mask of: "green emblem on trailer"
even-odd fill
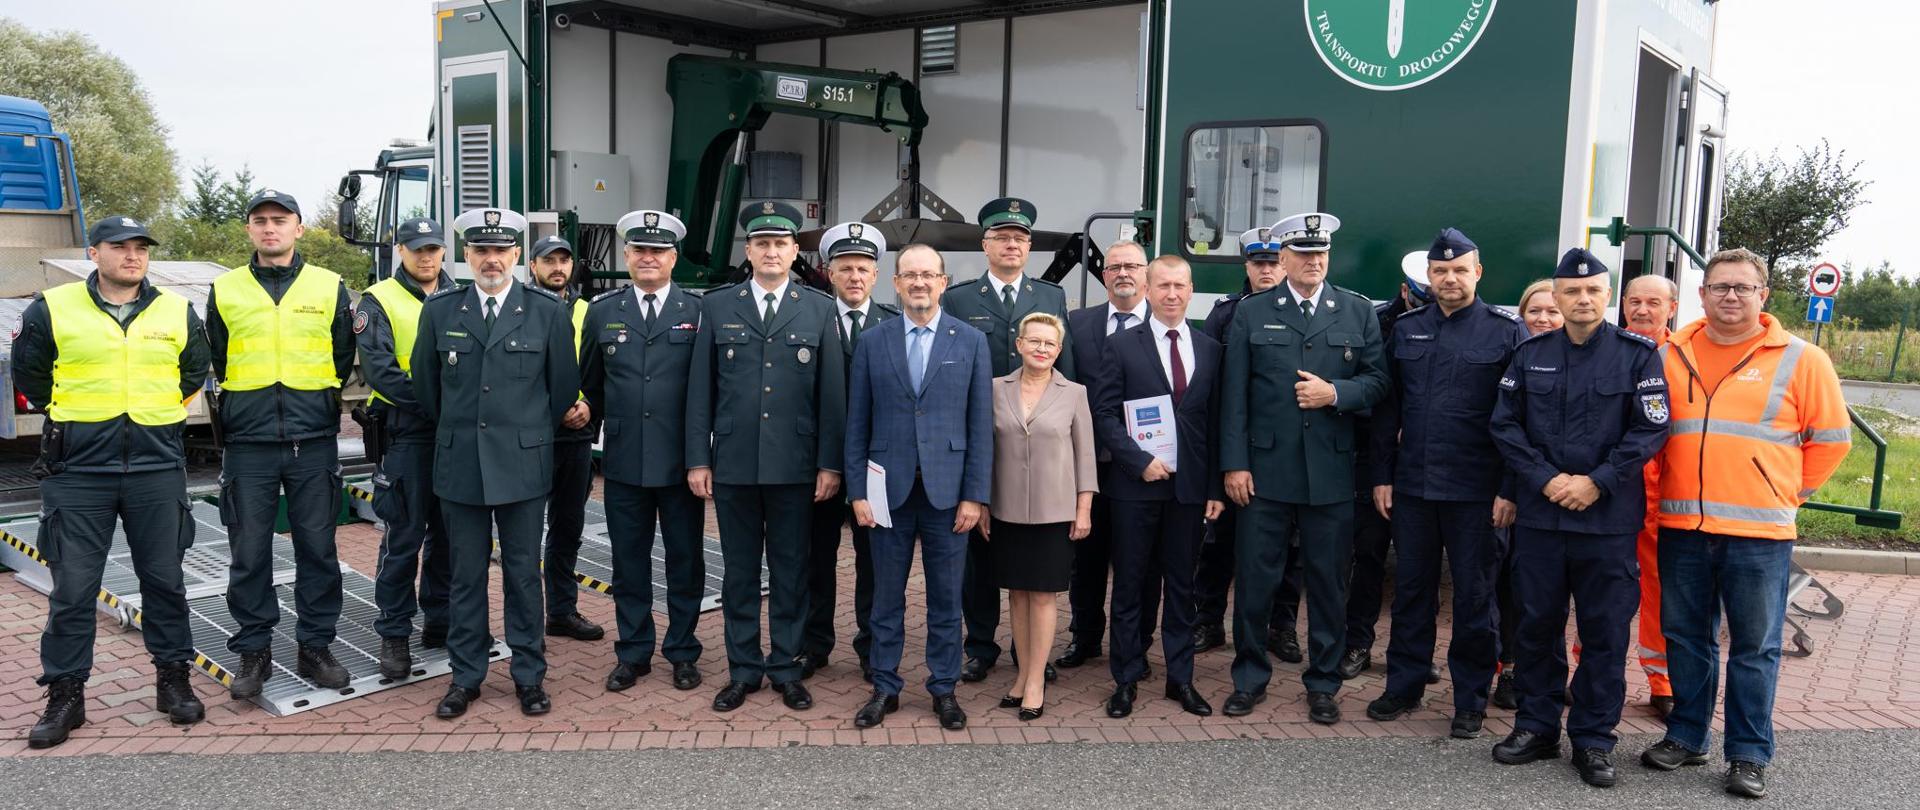
[[[1497,0],[1303,0],[1308,33],[1321,59],[1336,74],[1351,83],[1371,90],[1396,91],[1418,86],[1441,76],[1466,56],[1480,38],[1493,13]]]

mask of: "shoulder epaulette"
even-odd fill
[[[1216,308],[1230,303],[1237,302],[1248,295],[1244,292],[1236,292],[1221,296],[1214,301],[1213,307]]]
[[[1064,292],[1064,288],[1055,282],[1049,281],[1042,278],[1029,278],[1033,282],[1043,286],[1052,288],[1056,290],[1060,290]]]
[[[467,289],[467,285],[456,284],[445,288],[437,290],[432,294],[428,296],[426,300],[432,300],[462,293]]]
[[[527,291],[543,295],[547,298],[556,302],[560,302],[560,297],[556,294],[544,288],[531,284],[522,285]]]
[[[1531,335],[1521,341],[1521,346],[1550,336],[1561,330],[1549,330],[1540,333]]]
[[[631,287],[619,287],[601,293],[590,299],[590,303],[597,303],[603,300],[610,299],[622,294],[630,293]]]
[[[1652,349],[1658,349],[1659,345],[1653,339],[1627,329],[1621,328],[1615,330],[1621,337],[1638,342]]]
[[[1491,304],[1487,304],[1486,308],[1502,316],[1511,321],[1518,322],[1522,321],[1521,316],[1516,313],[1498,305]]]
[[[830,293],[805,284],[796,284],[795,286],[804,291],[821,297],[830,301],[833,299],[833,295]]]
[[[894,305],[876,302],[876,307],[888,313],[896,316],[901,314],[900,308]]]

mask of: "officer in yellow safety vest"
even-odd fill
[[[214,372],[222,386],[215,418],[225,446],[220,488],[221,519],[228,529],[232,557],[227,603],[236,628],[227,646],[242,658],[229,687],[233,699],[254,699],[274,672],[270,646],[281,607],[274,594],[273,543],[276,516],[283,490],[296,565],[294,596],[298,618],[296,674],[321,687],[337,689],[348,685],[349,673],[329,652],[342,602],[342,581],[336,555],[335,528],[343,490],[336,442],[340,427],[339,388],[351,371],[355,352],[350,299],[340,275],[307,263],[294,246],[304,232],[299,206],[292,196],[268,188],[257,193],[246,206],[246,229],[255,251],[249,265],[235,268],[216,278],[207,299],[207,332]]]
[[[51,570],[49,617],[41,639],[42,684],[50,689],[47,709],[28,737],[31,749],[47,748],[65,742],[71,730],[85,723],[84,686],[93,664],[94,607],[117,521],[122,524],[141,592],[141,627],[157,673],[155,709],[179,725],[203,720],[204,709],[187,680],[193,649],[181,562],[194,534],[186,493],[183,438],[187,400],[199,391],[207,375],[208,353],[202,325],[184,297],[159,290],[146,281],[150,248],[156,243],[142,224],[129,217],[109,217],[90,229],[88,255],[99,269],[85,280],[47,290],[26,308],[12,351],[15,385],[31,407],[47,410],[40,456],[32,471],[41,479],[42,518],[34,542]]]
[[[444,648],[448,632],[451,571],[447,534],[432,479],[435,423],[414,394],[411,381],[411,358],[424,297],[455,285],[442,268],[447,246],[442,226],[432,219],[416,217],[397,226],[393,241],[403,271],[367,287],[356,309],[353,323],[363,376],[372,391],[368,408],[375,429],[367,431],[369,457],[379,459],[374,484],[373,509],[384,526],[375,584],[375,601],[379,614],[374,626],[381,639],[378,664],[382,675],[393,680],[407,677],[413,667],[409,641],[416,612],[423,614],[421,645],[427,648]]]
[[[603,628],[579,615],[575,571],[585,523],[585,507],[593,486],[592,451],[601,426],[597,420],[589,421],[590,412],[583,398],[569,410],[567,420],[555,434],[553,487],[547,502],[547,529],[543,565],[546,614],[545,635],[597,642],[605,636]],[[564,238],[553,234],[537,241],[531,246],[529,271],[534,285],[559,297],[569,316],[576,338],[576,357],[588,303],[574,284],[575,266],[573,246]]]

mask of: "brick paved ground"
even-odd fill
[[[1161,697],[1160,658],[1131,719],[1109,720],[1100,706],[1111,689],[1105,658],[1079,670],[1066,670],[1048,693],[1047,715],[1028,724],[995,707],[1014,674],[1004,663],[982,684],[961,684],[960,696],[971,717],[967,731],[952,734],[937,727],[922,690],[924,615],[916,610],[908,617],[903,709],[878,730],[855,731],[849,719],[869,692],[844,641],[851,637],[852,552],[844,543],[841,558],[841,646],[833,663],[808,683],[817,705],[804,714],[788,711],[770,689],[754,694],[740,711],[720,716],[707,707],[714,691],[726,681],[718,614],[703,615],[699,635],[707,649],[700,664],[707,683],[691,693],[673,690],[664,665],[627,693],[607,694],[600,685],[613,660],[610,640],[594,643],[549,639],[551,714],[536,719],[520,716],[504,664],[494,666],[479,704],[457,722],[430,716],[448,681],[440,678],[277,719],[250,703],[232,702],[212,679],[196,674],[192,680],[208,707],[208,721],[183,730],[153,710],[151,670],[138,637],[101,620],[95,673],[88,687],[88,724],[67,744],[47,752],[29,751],[23,739],[44,705],[44,691],[32,681],[38,674],[37,643],[46,600],[8,575],[0,580],[0,756],[164,753],[577,750],[955,743],[1170,741],[1254,738],[1397,737],[1444,736],[1451,705],[1444,685],[1429,693],[1425,710],[1390,724],[1365,720],[1364,704],[1382,691],[1382,665],[1350,683],[1339,698],[1347,721],[1331,728],[1309,723],[1295,665],[1278,664],[1269,699],[1247,718],[1192,718]],[[1849,605],[1841,621],[1811,623],[1819,652],[1810,659],[1785,659],[1776,721],[1782,729],[1920,728],[1920,636],[1910,617],[1920,612],[1920,578],[1823,572],[1821,576]],[[1195,683],[1217,708],[1229,691],[1230,648],[1200,655]],[[341,559],[370,573],[378,535],[361,523],[340,528]],[[1632,671],[1623,733],[1656,733],[1662,725],[1646,706],[1644,682]],[[582,613],[611,629],[613,603],[603,595],[582,592]],[[1490,739],[1509,732],[1510,712],[1493,709],[1487,725]],[[908,604],[921,599],[916,571]],[[1385,620],[1375,658],[1384,656]]]

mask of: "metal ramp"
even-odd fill
[[[585,590],[609,596],[613,586],[612,553],[604,501],[591,497],[587,502],[581,548],[575,570],[575,579]],[[707,535],[702,538],[705,561],[705,581],[700,607],[702,613],[719,608],[724,564],[718,537]],[[652,600],[655,611],[664,615],[667,611],[664,542],[657,530],[652,552],[654,590]],[[370,480],[350,481],[348,485],[355,514],[376,526],[381,525],[372,508],[372,485]],[[766,575],[763,563],[762,592],[766,592]]]
[[[388,680],[378,674],[377,659],[379,638],[372,625],[378,613],[374,603],[374,582],[343,563],[343,608],[332,650],[351,675],[349,685],[338,690],[322,688],[294,675],[295,647],[294,564],[290,538],[276,534],[274,546],[275,593],[283,616],[272,641],[276,672],[255,702],[277,717],[295,713],[451,672],[445,649],[419,648],[416,632],[413,652],[415,667],[408,679]],[[196,543],[183,557],[183,572],[194,641],[195,667],[227,686],[240,658],[225,646],[236,626],[227,609],[225,596],[230,558],[226,532],[215,505],[196,501],[192,512],[196,525]],[[123,533],[116,529],[98,596],[98,608],[128,628],[141,628],[140,593]],[[39,527],[37,520],[27,519],[0,524],[0,561],[16,571],[16,577],[42,594],[51,591],[50,572],[35,545]],[[495,641],[489,660],[499,660],[511,655],[504,644]]]

